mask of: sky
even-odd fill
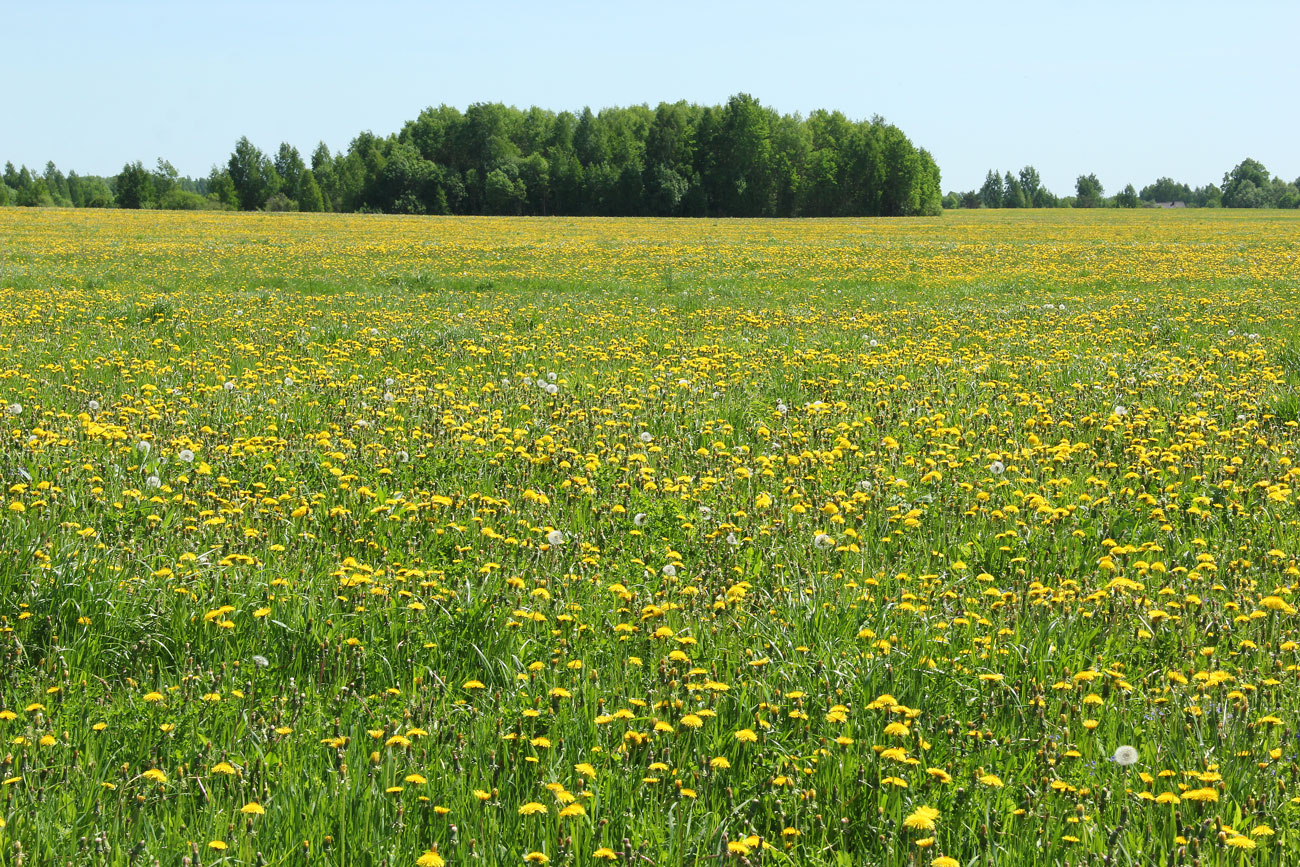
[[[742,91],[785,114],[836,108],[855,120],[881,115],[935,155],[945,191],[978,188],[989,168],[1007,171],[1032,163],[1053,192],[1069,194],[1078,175],[1096,173],[1108,193],[1168,176],[1195,186],[1216,181],[1248,155],[1289,181],[1300,175],[1300,114],[1292,105],[1300,71],[1300,3],[1130,0],[999,2],[657,2],[268,2],[0,2],[0,81],[7,82],[0,108],[0,159],[42,168],[48,160],[82,174],[116,174],[126,161],[167,159],[184,175],[206,175],[244,134],[270,154],[285,140],[308,155],[320,140],[338,152],[362,129],[386,136],[429,105],[495,102],[564,110],[679,100],[715,105]]]

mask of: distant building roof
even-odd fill
[[[1162,208],[1185,208],[1186,206],[1185,202],[1179,201],[1172,202],[1155,202],[1156,206]]]

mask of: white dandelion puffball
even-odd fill
[[[147,457],[152,447],[148,441],[140,440],[136,446],[136,450]]]
[[[993,461],[989,468],[990,472],[995,475],[1001,475],[1005,470],[1005,465],[1000,461]]]
[[[181,450],[178,455],[179,460],[186,463],[192,463],[195,458],[195,453],[187,448]]]
[[[237,385],[233,380],[229,380],[223,384],[223,388],[227,391],[232,391],[236,389]]]
[[[1118,746],[1112,757],[1112,761],[1121,766],[1129,766],[1134,764],[1139,760],[1139,755],[1138,751],[1135,747],[1127,745]]]
[[[92,399],[87,403],[88,409],[92,412],[98,412],[100,409],[100,405],[98,401]]]
[[[7,413],[12,416],[17,416],[21,414],[23,410],[22,404],[17,403],[11,403],[6,409]]]
[[[829,550],[835,546],[835,542],[832,537],[824,533],[818,533],[814,539],[814,546],[820,550]]]
[[[1115,416],[1120,417],[1127,416],[1128,410],[1125,406],[1121,405],[1117,405],[1113,408],[1113,412]]]
[[[653,435],[647,431],[643,431],[638,435],[638,439],[643,443],[650,443],[653,439]]]
[[[146,487],[150,489],[157,489],[161,487],[161,480],[159,476],[155,475],[151,475],[145,479]]]
[[[634,525],[639,528],[646,526],[648,522],[648,517],[646,513],[641,512],[634,515],[633,520]]]
[[[294,381],[290,376],[286,376],[284,380],[284,385],[287,387],[291,387],[294,385]]]
[[[269,660],[264,656],[256,654],[251,657],[252,662],[259,668],[266,668],[269,664]]]
[[[667,577],[675,577],[677,574],[677,570],[675,565],[671,563],[667,563],[662,568],[663,575]]]
[[[553,383],[546,383],[545,388],[546,392],[550,395],[554,395],[558,393],[558,386]]]
[[[559,529],[553,529],[546,534],[547,543],[553,546],[558,546],[563,544],[565,540],[564,534]]]

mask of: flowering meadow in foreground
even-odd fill
[[[0,864],[772,864],[877,865],[1292,864],[1300,847],[1300,338],[1300,220],[1289,214],[1127,212],[951,215],[931,221],[702,222],[136,214],[0,209]]]

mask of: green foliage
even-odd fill
[[[1265,191],[1270,185],[1269,171],[1259,162],[1251,158],[1247,158],[1223,176],[1223,202],[1226,207],[1256,208],[1269,206]]]
[[[1137,208],[1139,199],[1137,191],[1130,182],[1120,193],[1115,196],[1117,206],[1127,208]]]
[[[177,187],[166,192],[157,203],[157,208],[165,210],[213,210],[222,208],[221,203],[197,193],[181,189]]]
[[[982,205],[987,208],[998,208],[1002,207],[1003,194],[1004,190],[1002,176],[995,170],[990,169],[986,174],[986,178],[979,194]]]
[[[1185,184],[1179,183],[1168,177],[1161,177],[1155,183],[1145,186],[1138,195],[1143,202],[1190,202],[1193,196],[1191,189]]]
[[[37,177],[31,179],[19,189],[15,198],[15,204],[25,207],[42,207],[55,205],[44,178]]]
[[[238,207],[242,210],[256,210],[262,208],[270,196],[279,191],[280,179],[271,161],[245,137],[241,137],[229,159],[227,166],[227,173],[233,185]]]
[[[1104,193],[1103,186],[1094,173],[1085,176],[1081,174],[1076,181],[1076,193],[1074,206],[1081,208],[1091,208],[1102,207],[1104,203],[1103,199]]]
[[[136,209],[148,207],[151,203],[154,189],[150,175],[144,168],[141,162],[137,161],[133,163],[127,163],[115,178],[116,198],[118,205],[123,208]]]
[[[326,210],[321,190],[316,180],[314,172],[310,169],[304,169],[298,184],[300,210],[307,212],[320,212]]]
[[[807,121],[778,113],[741,93],[719,108],[676,103],[558,114],[534,107],[524,111],[497,103],[477,103],[462,112],[447,106],[427,109],[395,135],[383,138],[366,131],[356,137],[345,153],[333,154],[321,143],[312,154],[311,171],[320,198],[306,188],[306,168],[295,149],[283,143],[273,164],[245,138],[238,143],[226,170],[241,209],[259,209],[278,190],[304,208],[409,213],[709,216],[768,216],[933,215],[941,212],[940,172],[931,155],[880,118],[854,124],[838,113],[817,112]],[[224,184],[216,177],[208,179],[209,189],[224,197]]]

